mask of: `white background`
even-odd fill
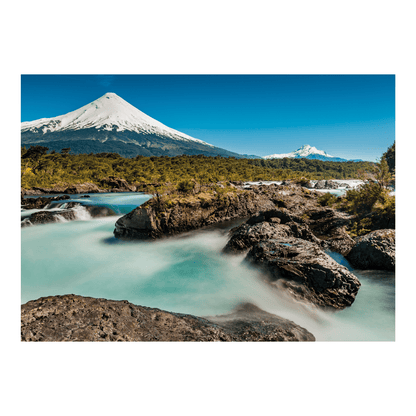
[[[406,187],[406,179],[415,163],[415,115],[414,14],[409,1],[284,1],[132,1],[63,1],[9,2],[2,6],[1,45],[1,105],[2,182],[7,188],[1,193],[3,218],[1,330],[2,356],[2,407],[9,414],[75,415],[119,414],[131,411],[148,415],[177,414],[184,415],[283,414],[294,415],[315,412],[321,415],[392,415],[399,407],[411,413],[415,363],[413,352],[415,343],[413,245],[408,237],[414,233],[411,187]],[[204,343],[116,343],[110,344],[20,343],[20,217],[18,213],[20,168],[20,74],[161,74],[396,74],[397,208],[396,342],[230,344]]]

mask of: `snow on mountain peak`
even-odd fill
[[[61,116],[21,123],[21,132],[31,131],[36,132],[40,130],[44,133],[71,130],[77,130],[89,128],[112,131],[112,130],[121,131],[127,130],[139,133],[164,135],[176,140],[180,140],[193,141],[211,146],[207,143],[170,128],[142,112],[114,93],[108,92],[101,97],[82,107],[76,110]]]
[[[265,159],[286,158],[284,157],[291,158],[299,158],[306,157],[310,155],[315,154],[323,156],[330,158],[333,157],[322,150],[319,150],[315,147],[311,146],[307,144],[308,145],[304,145],[297,150],[289,153],[283,154],[275,154],[262,157]]]

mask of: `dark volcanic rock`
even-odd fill
[[[348,234],[346,231],[347,226],[349,225],[354,216],[343,212],[337,211],[331,208],[319,208],[308,212],[309,226],[312,232],[320,239],[325,240],[326,247],[343,255],[343,256],[347,255],[352,248],[356,243]]]
[[[21,188],[21,194],[22,196],[26,195],[30,196],[41,195],[45,193],[46,192],[41,192],[40,190],[30,189],[28,190]]]
[[[21,223],[21,228],[32,226],[33,224],[31,223],[29,218],[26,218],[22,220]]]
[[[328,180],[319,180],[315,185],[313,188],[316,189],[335,189],[339,188],[340,185],[338,183]]]
[[[71,194],[90,193],[95,193],[104,192],[106,191],[101,190],[98,186],[92,183],[83,183],[81,184],[76,184],[72,185],[65,190],[65,193]]]
[[[213,322],[227,331],[231,332],[236,338],[236,340],[255,341],[314,341],[315,339],[313,335],[303,328],[297,325],[293,322],[270,313],[266,312],[254,305],[249,303],[245,303],[236,307],[231,313],[219,316],[207,317],[209,321]]]
[[[123,179],[111,176],[112,177],[104,178],[100,181],[102,185],[110,187],[114,192],[132,192],[136,191],[136,186],[130,185],[129,185],[127,181]]]
[[[317,244],[296,238],[280,238],[259,243],[253,246],[247,255],[246,260],[253,264],[259,265],[274,281],[283,279],[292,295],[300,299],[306,300],[323,307],[327,306],[340,309],[352,305],[361,283],[348,269],[334,261],[331,257],[324,253]]]
[[[217,316],[207,319],[189,315],[168,312],[157,309],[134,305],[126,301],[116,301],[71,295],[45,297],[21,305],[21,341],[28,341],[315,341],[314,335],[292,322],[261,310],[253,305],[243,305],[226,316]]]
[[[207,199],[197,196],[190,196],[182,202],[178,202],[171,208],[166,208],[159,210],[155,200],[151,200],[122,217],[116,222],[114,232],[115,238],[132,239],[154,239],[169,235],[173,235],[221,222],[249,216],[260,210],[272,210],[276,205],[265,196],[246,192],[228,194],[221,198],[213,197]]]
[[[384,230],[379,230],[371,232],[363,237],[357,238],[357,243],[352,249],[346,257],[353,266],[359,269],[395,270],[395,230],[389,229]]]
[[[89,214],[94,218],[98,218],[116,215],[115,211],[109,208],[102,206],[87,206],[87,205],[83,207],[89,212]]]
[[[21,187],[21,191],[22,195],[29,195],[27,196],[36,195],[56,194],[60,194],[65,193],[65,192],[68,187],[68,186],[59,185],[55,185],[55,186],[51,188],[39,187],[31,187],[33,188],[27,190]]]
[[[234,193],[230,192],[212,197],[212,187],[201,186],[201,192],[188,196],[184,202],[173,202],[168,208],[158,209],[155,197],[149,201],[118,220],[114,231],[115,237],[130,239],[159,238],[163,236],[176,234],[224,221],[251,216],[262,211],[271,213],[271,222],[278,223],[279,218],[282,224],[291,221],[301,224],[305,223],[303,217],[307,211],[319,208],[318,200],[319,192],[310,191],[295,184],[284,186],[272,184],[268,185],[251,186],[251,190],[244,189],[244,191],[234,188]],[[262,218],[252,218],[253,222],[262,222]]]
[[[277,223],[276,219],[279,219],[278,223],[284,224],[290,222],[304,223],[304,220],[300,216],[289,213],[287,210],[273,209],[271,210],[259,212],[247,220],[247,224],[253,225],[264,221],[273,222]]]
[[[53,201],[65,200],[70,199],[70,195],[62,195],[64,196],[54,197],[49,197],[27,198],[22,198],[21,203],[21,205],[23,205],[25,209],[40,209],[44,208],[48,205]]]
[[[34,213],[30,216],[29,220],[32,225],[49,223],[58,222],[63,218],[67,220],[75,220],[76,218],[75,212],[69,209],[68,210],[52,211],[41,211]],[[26,223],[22,225],[27,225]]]
[[[306,224],[301,224],[302,219],[279,210],[273,210],[265,212],[261,212],[252,217],[244,224],[231,230],[231,237],[224,248],[223,252],[235,253],[247,250],[259,242],[277,238],[294,237],[311,241],[317,244],[321,244],[321,240],[314,236]]]
[[[246,223],[232,230],[232,235],[223,250],[226,253],[238,253],[249,249],[258,242],[276,238],[287,237],[291,236],[291,230],[289,226],[280,224],[275,224],[267,222],[261,222],[253,225]]]

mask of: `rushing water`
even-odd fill
[[[125,193],[98,193],[67,195],[71,198],[68,200],[53,201],[47,208],[50,210],[54,210],[65,209],[68,202],[78,202],[87,205],[105,207],[111,209],[117,214],[125,214],[133,210],[133,209],[147,201],[151,196],[134,192],[127,192]],[[40,211],[40,209],[33,209],[31,210],[22,210],[21,217],[24,218],[34,212]],[[43,196],[52,197],[65,195],[63,194],[57,194],[53,195],[41,195]],[[41,196],[25,196],[25,198],[36,198]]]
[[[394,341],[395,325],[395,294],[394,273],[374,271],[361,272],[352,269],[343,257],[335,253],[330,253],[334,259],[350,268],[357,276],[362,284],[355,301],[351,307],[339,312],[324,312],[313,307],[294,301],[266,283],[261,273],[244,262],[244,256],[231,256],[222,254],[221,250],[227,241],[227,226],[209,228],[154,242],[126,242],[117,240],[113,235],[114,225],[119,216],[96,219],[80,216],[83,220],[42,225],[22,228],[22,262],[21,299],[22,303],[44,296],[63,294],[73,294],[119,300],[127,300],[135,304],[202,316],[226,313],[241,302],[251,302],[265,310],[291,320],[311,331],[318,340],[362,341]],[[136,194],[101,194],[96,197],[108,198],[97,202],[117,209],[121,213],[131,209],[131,205],[143,203],[149,197]]]

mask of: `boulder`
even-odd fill
[[[55,197],[48,197],[26,198],[22,198],[21,201],[21,205],[26,209],[40,209],[44,208],[48,205],[53,201],[65,200],[70,199],[70,195],[61,195],[63,196]]]
[[[118,178],[113,176],[109,176],[111,177],[104,178],[100,180],[100,183],[104,186],[105,186],[109,187],[112,191],[113,192],[135,192],[137,187],[133,185],[129,185],[128,182],[124,179]]]
[[[212,322],[232,335],[237,341],[314,341],[315,337],[305,329],[299,326],[293,322],[270,313],[264,311],[251,303],[244,303],[237,306],[234,310],[227,314],[217,316],[205,317]]]
[[[254,245],[247,254],[246,259],[249,263],[257,265],[267,274],[272,282],[281,281],[286,289],[295,297],[322,307],[329,307],[340,309],[350,306],[354,302],[360,283],[356,276],[345,267],[339,264],[321,250],[317,244],[305,240],[294,238],[277,238],[272,240],[261,242]]]
[[[107,207],[101,206],[87,206],[89,205],[83,207],[89,212],[89,214],[94,218],[98,218],[116,215],[115,211]]]
[[[271,222],[273,218],[273,222],[277,223],[276,219],[280,221],[277,222],[284,224],[289,222],[304,223],[304,220],[300,216],[290,213],[286,210],[276,209],[271,210],[258,212],[247,220],[247,224],[253,225],[260,222],[266,221]]]
[[[326,189],[325,186],[326,181],[324,180],[320,180],[316,182],[314,186],[314,189]]]
[[[292,235],[290,227],[287,225],[279,224],[275,224],[267,222],[261,222],[253,225],[246,223],[232,230],[232,235],[223,250],[226,253],[239,253],[249,249],[258,242],[281,237],[288,237]]]
[[[308,211],[308,221],[309,227],[313,234],[324,242],[324,247],[331,250],[346,256],[356,243],[349,235],[346,230],[349,225],[354,218],[353,215],[338,211],[328,207],[324,207]]]
[[[314,336],[305,329],[288,320],[266,312],[250,304],[241,305],[229,314],[206,319],[195,316],[169,312],[154,308],[138,306],[126,301],[117,301],[70,295],[44,297],[27,303],[21,306],[21,341],[28,341],[146,341],[311,341],[315,341]]]
[[[359,269],[374,269],[395,271],[395,230],[389,229],[385,229],[383,230],[377,230],[356,239],[356,243],[346,257],[349,262],[355,267]]]
[[[119,219],[115,225],[114,234],[116,238],[129,239],[154,239],[177,234],[214,224],[234,219],[247,217],[261,210],[267,211],[276,207],[271,200],[262,194],[258,195],[241,191],[235,191],[219,197],[211,194],[202,193],[181,198],[170,205],[165,205],[155,197]]]
[[[341,186],[337,183],[330,180],[320,180],[315,183],[314,189],[336,189],[340,187]]]
[[[30,222],[29,218],[26,218],[22,220],[21,223],[21,228],[28,227],[34,225]]]
[[[29,220],[32,225],[49,223],[58,222],[62,221],[62,219],[69,220],[75,220],[76,218],[75,212],[69,209],[68,210],[52,211],[40,211],[32,214],[28,220]],[[22,224],[24,226],[28,224]]]
[[[21,195],[35,196],[36,195],[41,195],[44,193],[39,190],[30,189],[28,190],[21,188]]]
[[[254,245],[261,241],[265,241],[278,238],[287,237],[295,237],[311,241],[319,245],[322,241],[313,235],[309,228],[300,217],[294,216],[279,210],[272,210],[264,212],[260,212],[253,216],[244,224],[231,230],[230,233],[231,237],[222,251],[229,253],[238,253],[249,249]]]
[[[65,193],[71,194],[90,193],[94,193],[105,192],[102,190],[96,185],[92,183],[83,183],[81,184],[76,184],[72,185],[67,188],[66,187]]]

